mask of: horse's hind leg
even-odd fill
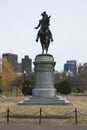
[[[44,54],[44,49],[42,49],[42,54]]]
[[[47,48],[46,51],[46,55],[48,51],[48,50]]]

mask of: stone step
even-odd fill
[[[32,97],[28,98],[23,100],[24,101],[19,102],[18,105],[68,105],[71,103],[69,101],[64,98],[60,96],[56,97],[51,98],[53,97],[49,98],[38,98],[34,97],[36,98]]]

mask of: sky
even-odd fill
[[[77,64],[82,63],[82,64],[87,62],[87,0],[0,0],[0,56],[1,58],[3,53],[10,53],[17,54],[18,56],[18,62],[21,62],[21,60],[25,55],[29,55],[29,58],[31,58],[33,63],[34,62],[36,55],[40,54],[42,53],[42,49],[40,43],[35,41],[38,30],[33,29],[38,25],[39,21],[42,17],[41,18],[41,13],[45,11],[47,12],[48,16],[51,15],[50,24],[50,29],[52,33],[54,41],[53,43],[50,43],[48,54],[54,55],[53,56],[56,63],[55,69],[59,71],[63,71],[63,66],[66,62],[68,60],[77,60]]]

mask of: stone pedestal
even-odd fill
[[[29,98],[22,101],[17,104],[21,105],[64,105],[69,104],[71,103],[64,98],[60,96],[57,96],[56,89],[54,87],[54,68],[55,64],[53,56],[48,54],[39,54],[41,55],[37,55],[35,59],[34,66],[35,66],[34,69],[35,73],[36,85],[32,92],[32,97],[29,97]]]
[[[54,59],[52,55],[45,54],[43,55],[42,53],[41,55],[37,55],[35,59],[34,66],[35,64],[35,68],[36,84],[35,89],[33,91],[33,96],[36,97],[41,97],[39,98],[44,97],[55,97],[56,95],[56,89],[54,87],[54,68],[55,64]]]

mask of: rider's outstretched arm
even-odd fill
[[[41,20],[39,20],[39,23],[37,27],[34,28],[37,29],[39,28],[41,24]]]

